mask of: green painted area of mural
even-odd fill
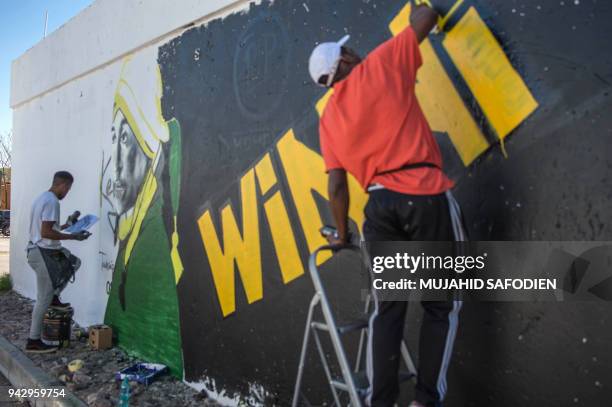
[[[170,255],[170,245],[162,216],[162,201],[159,189],[143,221],[141,229],[128,262],[124,267],[122,260],[125,254],[125,248],[122,244],[113,274],[113,281],[106,311],[105,322],[110,325],[117,334],[118,344],[129,352],[147,361],[167,364],[174,376],[182,377],[183,369],[181,350],[178,303],[173,267]],[[119,294],[123,271],[126,271],[125,288],[125,311],[121,306]]]
[[[179,122],[175,119],[171,119],[168,123],[170,139],[169,162],[169,169],[171,197],[173,215],[177,215],[179,205],[180,193],[181,171],[181,154],[182,150],[180,126]]]

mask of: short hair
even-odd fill
[[[57,185],[63,183],[68,183],[72,184],[74,180],[73,176],[67,171],[59,171],[54,174],[53,181],[53,185]]]

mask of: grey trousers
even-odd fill
[[[43,258],[40,249],[34,247],[27,250],[27,258],[29,266],[35,271],[37,283],[37,296],[35,305],[33,309],[29,338],[35,340],[40,339],[43,323],[44,315],[52,301],[54,295],[58,295],[66,286],[67,282],[56,290],[53,289],[53,285]]]

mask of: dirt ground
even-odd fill
[[[78,327],[73,330],[70,346],[49,354],[28,354],[29,358],[37,365],[50,374],[65,382],[67,387],[90,406],[99,407],[111,407],[118,404],[119,386],[114,378],[115,372],[139,361],[116,347],[108,350],[95,351],[88,347],[86,336],[76,337]],[[131,384],[130,406],[152,407],[157,406],[219,406],[203,392],[199,393],[174,377],[166,375],[147,387],[136,383]],[[13,291],[0,293],[0,330],[0,334],[20,349],[24,348],[28,334],[33,301],[23,297]],[[83,367],[73,374],[68,371],[67,364],[77,358],[84,362]],[[0,406],[4,405],[0,400]]]

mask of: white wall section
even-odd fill
[[[69,81],[88,73],[167,36],[177,34],[192,23],[202,23],[249,4],[247,0],[182,0],[173,2],[162,0],[97,0],[93,4],[27,51],[12,64],[12,72],[10,106],[14,108],[42,94],[65,84]]]
[[[71,193],[61,203],[62,221],[75,210],[100,216],[100,203],[101,151],[109,136],[112,123],[113,99],[124,57],[135,52],[144,52],[181,33],[195,23],[201,24],[248,7],[249,2],[244,0],[182,0],[178,2],[159,0],[98,0],[13,62],[10,103],[14,110],[13,164],[12,181],[12,228],[10,265],[15,290],[33,299],[36,294],[34,274],[27,264],[25,255],[30,206],[37,195],[49,187],[53,173],[59,170],[68,170],[76,177]],[[85,326],[102,322],[105,310],[107,277],[101,270],[102,255],[98,223],[93,230],[93,236],[85,242],[66,242],[65,245],[84,261],[74,284],[70,284],[63,294],[63,299],[75,305],[75,321]]]

